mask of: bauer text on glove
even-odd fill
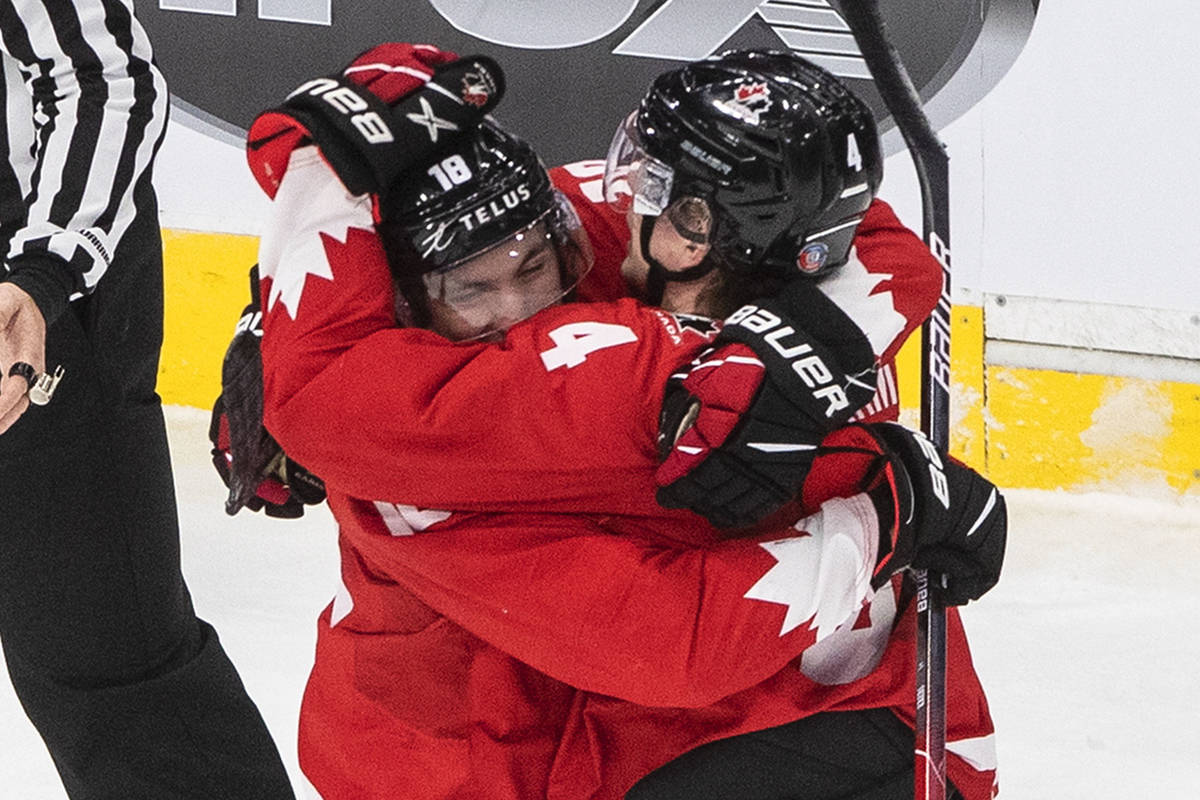
[[[797,496],[823,435],[843,424],[874,397],[876,361],[870,343],[856,324],[809,280],[795,281],[774,297],[746,305],[729,317],[710,349],[671,378],[666,391],[660,424],[660,455],[664,458],[656,473],[658,502],[665,507],[692,509],[720,528],[739,528],[755,524]]]

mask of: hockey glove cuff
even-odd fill
[[[324,482],[300,465],[288,458],[268,434],[265,450],[274,452],[264,467],[256,471],[241,468],[250,459],[235,460],[229,432],[230,424],[223,405],[223,397],[219,396],[213,408],[209,434],[213,447],[211,453],[214,467],[230,492],[225,504],[226,513],[233,515],[244,507],[256,512],[263,511],[267,516],[281,518],[300,518],[304,512],[303,506],[318,504],[325,500]]]
[[[998,582],[1006,546],[1007,522],[1005,500],[995,485],[932,444],[924,435],[893,423],[882,423],[851,427],[868,432],[878,444],[881,459],[866,488],[880,516],[881,540],[874,583],[877,587],[897,571],[911,566],[932,572],[930,584],[935,596],[946,605],[961,605],[980,597]],[[837,432],[826,439],[821,448],[836,446],[847,434]]]

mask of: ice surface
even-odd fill
[[[1115,800],[1136,797],[1189,800],[1198,796],[1194,779],[1200,748],[1200,503],[1137,499],[1115,495],[1009,491],[1011,545],[1002,582],[984,601],[963,610],[977,666],[989,695],[996,724],[1003,798]],[[230,519],[222,510],[224,489],[208,462],[207,413],[192,409],[168,408],[182,523],[184,570],[200,615],[214,624],[276,738],[301,797],[315,797],[301,777],[295,758],[296,712],[312,655],[315,616],[333,595],[337,572],[333,521],[324,508],[310,509],[300,521],[274,520],[244,512]],[[0,680],[0,798],[55,800],[65,797],[49,758],[5,680]]]

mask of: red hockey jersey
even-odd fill
[[[301,759],[310,780],[330,798],[618,798],[643,774],[701,743],[832,709],[890,707],[911,723],[912,675],[911,608],[900,612],[892,586],[872,596],[868,584],[876,537],[874,517],[861,495],[813,503],[814,515],[754,540],[720,541],[701,519],[653,503],[656,420],[665,377],[710,339],[712,327],[626,301],[552,308],[513,328],[501,345],[452,345],[433,333],[394,327],[391,284],[365,200],[348,197],[312,149],[296,151],[277,196],[260,255],[264,309],[264,412],[268,426],[291,456],[324,477],[341,531],[344,587],[320,622],[318,655],[301,714]],[[956,615],[949,615],[951,777],[971,800],[990,796],[994,777],[987,710]]]

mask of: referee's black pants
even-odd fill
[[[295,797],[276,747],[212,627],[197,618],[181,573],[175,497],[162,413],[155,387],[162,332],[162,250],[153,198],[146,183],[140,197],[143,213],[114,255],[114,262],[92,296],[76,302],[47,330],[47,369],[61,363],[66,372],[49,406],[31,408],[0,439],[0,640],[16,694],[43,738],[72,800],[149,800]]]

